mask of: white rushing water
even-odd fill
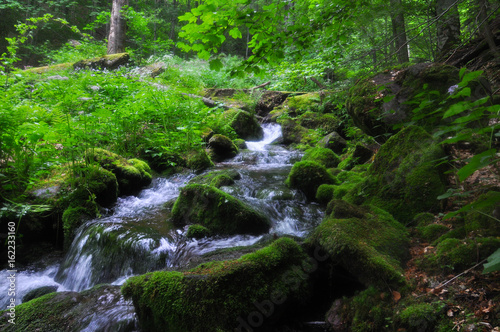
[[[152,185],[136,196],[120,197],[108,216],[88,222],[79,229],[65,258],[60,264],[36,271],[28,269],[18,272],[18,305],[24,295],[31,290],[44,286],[54,286],[59,291],[81,291],[102,283],[117,285],[121,285],[131,276],[169,267],[182,266],[194,255],[202,255],[221,248],[252,245],[263,238],[263,235],[257,236],[242,235],[206,238],[198,240],[187,240],[184,236],[185,229],[176,230],[168,223],[169,209],[164,205],[176,199],[180,190],[194,175],[189,173],[166,178],[158,178],[153,181]],[[243,150],[237,157],[216,165],[216,170],[232,168],[239,172],[241,177],[233,186],[220,188],[242,200],[269,217],[272,223],[271,234],[283,235],[287,234],[302,237],[320,221],[323,213],[317,205],[308,203],[300,192],[288,188],[284,183],[293,163],[300,159],[301,154],[273,144],[281,135],[281,127],[276,124],[263,125],[264,139],[258,142],[246,142],[248,150]],[[106,321],[106,315],[130,317],[130,303],[121,308],[109,313],[96,314],[95,322]],[[5,305],[8,298],[1,298],[6,293],[6,271],[0,271],[0,304]],[[96,330],[100,324],[94,323],[86,331]]]

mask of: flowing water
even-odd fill
[[[81,291],[100,284],[122,285],[128,277],[160,269],[180,267],[188,263],[190,257],[207,253],[220,248],[252,245],[264,237],[243,235],[205,238],[200,240],[187,240],[183,235],[186,229],[175,229],[167,222],[169,215],[168,203],[176,199],[180,190],[195,174],[181,174],[170,177],[155,179],[150,187],[142,191],[138,196],[121,197],[108,214],[85,224],[79,229],[63,262],[43,268],[31,267],[17,273],[17,304],[26,293],[41,286],[57,286],[59,291]],[[322,211],[317,205],[309,203],[299,191],[290,190],[284,183],[293,163],[300,159],[300,153],[287,150],[281,146],[272,144],[281,136],[281,127],[275,124],[265,124],[264,129],[264,139],[258,142],[247,142],[248,149],[243,151],[233,159],[217,164],[216,169],[234,169],[242,175],[235,185],[220,188],[269,216],[272,223],[271,234],[282,235],[286,234],[303,237],[322,219]],[[85,331],[105,330],[114,324],[120,326],[134,319],[133,305],[118,298],[119,304],[92,316],[92,324],[86,327]],[[7,294],[6,271],[0,271],[0,296]],[[5,308],[9,299],[0,297],[0,304]]]

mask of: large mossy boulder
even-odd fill
[[[346,105],[347,111],[356,125],[369,135],[375,137],[380,141],[386,141],[386,133],[394,133],[393,126],[410,120],[414,106],[409,101],[420,93],[427,91],[437,91],[443,100],[446,96],[448,89],[459,82],[459,70],[454,66],[426,63],[421,63],[402,69],[389,70],[360,81],[350,90]]]
[[[410,126],[400,131],[381,146],[366,174],[366,179],[360,183],[343,198],[347,200],[359,204],[364,202],[375,205],[389,212],[399,221],[404,224],[409,223],[415,215],[421,212],[432,212],[440,209],[440,201],[436,198],[446,191],[446,179],[444,175],[446,158],[445,152],[427,132],[420,127]]]
[[[306,160],[307,161],[301,161],[294,164],[290,172],[286,181],[286,184],[292,188],[301,190],[309,200],[314,200],[319,186],[323,184],[335,184],[336,182],[335,178],[329,173],[323,165],[318,163],[318,162]]]
[[[338,154],[342,154],[347,149],[348,145],[347,146],[347,141],[336,132],[334,131],[324,137],[318,142],[318,146],[321,147],[331,149],[334,153]]]
[[[408,257],[409,240],[405,227],[399,223],[387,212],[374,206],[356,206],[341,200],[334,200],[329,204],[331,212],[319,226],[312,232],[307,241],[311,246],[321,248],[329,254],[330,260],[339,264],[351,274],[364,284],[384,287],[390,285],[397,287],[405,284],[402,265]]]
[[[10,323],[9,310],[0,311],[0,330],[6,332],[30,331],[47,332],[59,331],[64,332],[89,330],[94,331],[109,331],[124,332],[134,330],[135,320],[133,316],[133,307],[124,301],[121,295],[119,286],[101,285],[80,293],[74,292],[54,292],[21,304],[15,307],[15,324]],[[122,312],[116,312],[116,308],[122,308]],[[116,315],[109,315],[113,309]]]
[[[219,134],[214,134],[208,142],[209,150],[208,148],[208,153],[211,159],[217,162],[220,162],[227,159],[235,157],[239,151],[235,144],[231,140],[231,139],[226,136]]]
[[[214,187],[219,188],[223,186],[229,186],[234,184],[235,180],[241,179],[241,175],[236,170],[232,169],[227,170],[213,171],[206,174],[202,174],[195,177],[190,180],[189,183],[193,183],[209,185]]]
[[[226,235],[231,234],[261,234],[267,232],[270,227],[270,223],[267,217],[260,213],[241,201],[226,193],[212,186],[200,184],[189,184],[181,189],[180,194],[172,209],[172,220],[175,225],[179,227],[191,224],[199,224],[205,226],[214,234]]]
[[[240,110],[229,110],[230,114],[230,125],[238,136],[243,139],[249,141],[257,141],[263,139],[263,130],[254,115],[248,112]]]
[[[317,147],[306,150],[301,160],[302,161],[314,161],[322,165],[326,168],[333,168],[337,167],[340,162],[340,158],[331,150],[327,148]]]
[[[214,166],[213,162],[211,161],[209,156],[208,155],[205,150],[193,150],[189,152],[185,155],[186,165],[189,169],[195,170],[193,171],[199,172],[211,167]]]
[[[310,294],[309,281],[302,269],[308,261],[308,257],[296,242],[287,238],[280,238],[269,246],[231,261],[218,261],[202,264],[195,268],[184,272],[161,271],[130,278],[121,289],[126,298],[132,299],[138,316],[141,328],[145,331],[180,331],[205,332],[246,330],[255,324],[255,313],[265,312],[261,324],[261,328],[271,328],[287,311],[291,312],[307,300]]]
[[[476,201],[472,203],[469,210],[464,213],[464,230],[473,236],[500,236],[500,222],[498,221],[500,216],[500,192],[496,191],[491,191],[480,196]]]
[[[329,113],[324,114],[322,113],[308,111],[297,118],[298,123],[302,126],[309,129],[321,129],[327,132],[331,132],[339,130],[341,125],[341,121],[336,115]]]
[[[152,180],[151,170],[147,163],[138,159],[132,159],[128,160],[114,153],[104,149],[96,148],[91,150],[87,156],[87,160],[96,162],[104,168],[112,172],[116,176],[119,186],[120,194],[125,195],[131,194],[150,184]]]

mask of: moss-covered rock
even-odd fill
[[[327,168],[335,168],[340,163],[340,159],[332,150],[325,148],[320,147],[310,148],[310,149],[306,150],[301,160],[304,161],[314,161],[322,165]]]
[[[421,238],[428,242],[432,242],[436,240],[442,236],[444,234],[450,230],[447,226],[440,224],[429,224],[429,225],[417,227],[417,230]]]
[[[358,204],[364,202],[378,206],[392,214],[396,219],[405,224],[409,223],[417,213],[439,210],[440,204],[437,197],[446,191],[446,183],[444,173],[446,169],[441,163],[446,156],[442,149],[424,129],[415,126],[411,126],[402,130],[397,134],[393,136],[381,147],[376,155],[373,163],[366,174],[366,179],[360,183],[343,198]]]
[[[248,148],[245,140],[241,139],[236,139],[234,140],[233,141],[233,142],[237,147],[239,150],[243,150]]]
[[[357,165],[361,165],[367,162],[371,159],[374,154],[372,150],[360,143],[358,143],[353,147],[349,148],[346,154],[342,156],[343,160],[339,163],[338,167],[344,170],[350,170]]]
[[[309,296],[308,279],[301,266],[307,261],[307,257],[299,246],[292,239],[282,238],[265,248],[243,256],[236,260],[205,263],[191,270],[183,272],[155,272],[130,278],[121,289],[124,296],[132,299],[143,331],[188,331],[199,332],[231,331],[235,329],[244,329],[254,325],[253,314],[263,312],[262,327],[269,328],[282,316],[284,308],[292,309]]]
[[[59,286],[42,286],[44,287],[39,287],[30,291],[24,295],[22,299],[22,303],[24,303],[40,297],[44,295],[52,293],[57,291],[58,287]]]
[[[235,180],[241,179],[241,175],[236,170],[232,169],[227,170],[213,171],[206,174],[199,175],[191,179],[188,183],[193,183],[209,185],[214,187],[219,188],[223,186],[229,186],[234,184]]]
[[[183,226],[189,224],[199,224],[205,226],[214,234],[260,234],[268,231],[270,227],[270,222],[265,216],[239,200],[228,194],[214,187],[200,184],[189,184],[181,189],[180,195],[176,201],[172,210],[172,221],[177,226]]]
[[[124,158],[110,151],[99,148],[95,148],[88,153],[87,160],[96,162],[104,168],[112,172],[116,176],[119,186],[120,194],[128,195],[133,193],[150,184],[152,180],[149,166],[143,161],[136,159],[132,159],[128,161]]]
[[[119,191],[118,182],[116,176],[110,171],[98,166],[88,166],[80,177],[76,179],[75,183],[71,184],[70,194],[62,199],[64,201],[63,206],[87,206],[92,197],[99,205],[106,207],[117,201]]]
[[[353,171],[342,171],[337,174],[337,181],[341,184],[339,184],[334,187],[333,198],[337,199],[341,199],[348,193],[354,189],[358,184],[362,182],[365,178],[362,173],[357,172]]]
[[[335,179],[326,169],[323,165],[313,161],[301,161],[294,164],[287,178],[286,182],[291,188],[295,188],[301,190],[309,200],[314,200],[319,186],[323,184],[335,184]]]
[[[500,239],[493,237],[484,237],[464,240],[453,238],[449,238],[442,241],[437,245],[435,254],[428,254],[419,265],[424,269],[431,270],[449,270],[462,271],[473,266],[489,256],[500,247]]]
[[[209,236],[211,233],[209,229],[202,225],[196,224],[189,226],[187,232],[186,231],[186,236],[187,238],[191,238],[200,239]]]
[[[334,198],[334,191],[336,186],[335,185],[327,184],[323,184],[318,187],[315,198],[320,203],[325,205]]]
[[[324,137],[318,142],[318,146],[321,147],[331,149],[334,153],[338,154],[342,154],[347,148],[347,141],[336,132],[334,131]]]
[[[404,69],[400,68],[383,72],[359,82],[351,88],[346,104],[347,111],[352,118],[355,124],[365,132],[381,141],[385,141],[387,133],[394,133],[393,125],[402,123],[409,120],[414,106],[407,102],[423,91],[425,85],[428,91],[437,91],[445,98],[449,87],[459,82],[459,72],[456,67],[438,64],[422,63]],[[388,100],[383,97],[394,96]]]
[[[312,247],[320,247],[329,254],[331,260],[338,263],[361,282],[366,285],[373,285],[383,287],[388,284],[397,287],[404,285],[405,280],[401,266],[408,256],[409,239],[406,229],[400,224],[388,213],[374,206],[357,207],[346,202],[338,201],[331,214],[312,232],[307,241]]]
[[[211,167],[214,166],[207,153],[203,150],[195,150],[188,152],[186,156],[186,164],[188,168],[199,172]]]
[[[236,156],[238,152],[238,149],[234,143],[227,136],[216,134],[210,138],[209,143],[209,149],[208,153],[211,159],[217,162],[219,162],[232,157]]]
[[[240,110],[234,112],[230,121],[230,125],[238,136],[243,139],[249,141],[257,141],[263,139],[263,130],[262,128],[254,116],[248,112]]]
[[[96,209],[93,210],[83,206],[79,206],[75,207],[70,207],[65,210],[62,216],[63,227],[64,235],[64,248],[67,250],[71,244],[74,238],[76,230],[86,221],[96,216]]]
[[[74,292],[54,292],[21,304],[15,307],[15,324],[9,323],[9,310],[0,311],[0,330],[6,332],[29,331],[47,332],[62,331],[81,331],[89,327],[93,330],[104,330],[122,332],[134,330],[135,320],[132,315],[125,314],[121,316],[109,317],[109,310],[116,310],[117,306],[126,306],[121,296],[119,286],[101,285],[80,293]],[[107,325],[98,325],[98,321],[106,321]],[[134,312],[130,309],[129,313]]]
[[[328,133],[336,131],[340,128],[341,121],[338,117],[333,114],[329,113],[325,114],[314,112],[309,111],[297,117],[298,124],[305,128],[312,129],[321,129]]]

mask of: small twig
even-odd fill
[[[454,277],[444,283],[437,286],[436,288],[440,288],[443,287],[454,280],[463,275],[467,273],[475,268],[480,265],[484,263],[487,259],[485,259],[483,260],[472,267]]]

